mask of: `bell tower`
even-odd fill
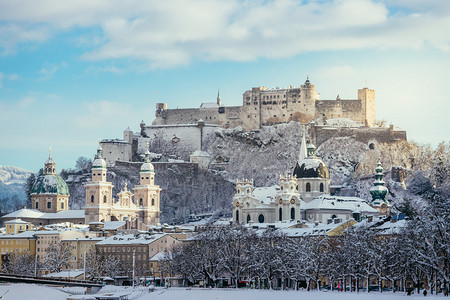
[[[141,167],[139,175],[140,177],[140,184],[134,187],[135,197],[135,204],[140,208],[139,216],[142,222],[148,225],[157,225],[160,221],[160,194],[161,188],[157,185],[154,184],[155,176],[154,166],[151,164],[150,159],[149,145],[147,142],[147,149],[145,153],[145,157],[144,162]]]
[[[103,151],[101,146],[101,142],[99,142],[99,146],[94,161],[93,161],[91,170],[92,174],[91,182],[85,184],[86,197],[85,212],[85,220],[86,224],[93,222],[103,222],[111,220],[111,208],[113,204],[112,192],[113,186],[111,182],[107,182],[107,173],[106,162],[103,158]]]

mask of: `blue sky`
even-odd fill
[[[0,4],[0,165],[12,165],[35,171],[42,167],[51,146],[58,169],[73,167],[78,156],[93,157],[99,139],[122,137],[123,130],[128,127],[138,132],[141,119],[150,125],[154,118],[154,107],[157,102],[167,102],[169,107],[198,107],[203,101],[214,101],[219,87],[224,105],[241,105],[243,91],[258,86],[276,87],[299,86],[309,75],[323,99],[334,99],[339,94],[342,99],[356,99],[358,89],[367,86],[376,90],[376,117],[407,130],[409,140],[434,146],[443,140],[449,140],[449,134],[450,24],[450,1],[391,0],[301,1],[288,0],[274,1],[205,0],[127,1],[88,0],[70,1],[41,1],[3,0]]]

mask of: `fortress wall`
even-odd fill
[[[348,118],[358,122],[365,123],[365,116],[362,108],[362,104],[360,100],[321,100],[316,102],[316,106],[315,104],[316,112],[315,117],[317,118],[325,116],[325,117],[330,119],[337,118]]]
[[[343,127],[338,128],[336,127],[319,126],[315,125],[317,126],[312,126],[311,131],[313,134],[313,138],[315,143],[317,147],[326,141],[332,138],[339,137],[351,137],[360,142],[365,143],[369,145],[379,143],[388,143],[393,142],[397,140],[407,140],[405,131],[393,131],[393,127],[387,128],[353,127],[355,128]]]
[[[122,142],[102,142],[103,156],[107,164],[107,166],[112,166],[114,165],[116,161],[129,161],[131,160],[132,152],[132,148],[131,144]]]
[[[189,161],[189,156],[195,151],[200,150],[202,139],[203,141],[203,149],[205,149],[215,140],[215,132],[218,127],[217,125],[205,124],[202,129],[198,125],[190,124],[184,125],[161,125],[147,126],[143,129],[147,137],[139,137],[138,142],[137,151],[140,155],[144,153],[146,149],[146,143],[150,142],[150,151],[156,153],[160,153],[167,156],[172,155],[180,156],[184,160]]]

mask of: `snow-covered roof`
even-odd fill
[[[197,150],[197,151],[194,152],[190,155],[193,156],[208,157],[210,157],[210,155],[206,152]]]
[[[80,219],[85,217],[84,210],[63,210],[56,213],[45,213],[35,209],[28,209],[24,208],[3,216],[3,218],[24,218],[57,219],[63,219],[80,218]]]
[[[154,255],[154,256],[150,258],[150,261],[159,261],[164,258],[165,254],[165,252],[158,252],[158,253]]]
[[[28,222],[22,220],[18,218],[19,219],[16,219],[5,222],[5,224],[28,224]]]
[[[63,270],[65,271],[56,272],[45,275],[43,276],[46,277],[50,277],[73,278],[77,277],[83,274],[85,272],[82,270]]]
[[[356,197],[330,196],[331,195],[322,195],[309,202],[302,203],[302,209],[306,210],[310,209],[314,209],[345,210],[349,210],[353,212],[377,213],[378,211],[367,204],[363,199]]]
[[[322,224],[317,225],[311,224],[304,224],[308,227],[298,228],[286,228],[280,229],[281,232],[285,234],[289,237],[297,237],[315,235],[324,235],[333,230],[346,223],[346,222],[342,223],[342,222],[338,223]]]
[[[259,187],[254,189],[252,193],[255,198],[261,201],[261,203],[269,204],[271,201],[271,197],[275,196],[279,187],[276,185],[272,185],[274,186],[266,187]]]
[[[215,102],[204,102],[206,103],[202,103],[200,106],[200,108],[215,108],[219,107],[217,103]]]
[[[18,238],[33,238],[36,232],[34,231],[25,231],[20,233],[9,235],[2,235],[1,237],[2,239],[7,238],[15,239]]]
[[[121,245],[125,244],[136,245],[144,245],[152,243],[156,240],[157,240],[166,235],[168,235],[164,233],[160,234],[156,234],[152,235],[145,234],[145,235],[141,234],[141,235],[128,234],[124,235],[117,235],[109,237],[104,240],[96,244],[99,245]]]
[[[116,230],[125,225],[126,223],[126,221],[107,221],[109,222],[104,222],[104,225],[103,230]]]

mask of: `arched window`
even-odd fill
[[[311,190],[311,185],[308,181],[308,183],[306,183],[306,192],[310,192]]]
[[[336,215],[331,215],[333,216],[330,218],[334,219],[338,217]]]
[[[295,208],[291,208],[291,220],[295,220]]]
[[[143,206],[143,200],[141,197],[139,201],[139,206]]]
[[[251,219],[249,213],[247,216],[247,223],[249,223]]]
[[[236,223],[239,223],[239,210],[236,210]]]
[[[94,203],[94,195],[91,195],[91,203]]]
[[[39,202],[36,202],[35,204],[35,208],[38,209],[39,207]]]
[[[282,209],[280,206],[279,211],[279,221],[282,221]]]
[[[152,199],[151,204],[153,207],[155,204],[155,199]]]
[[[107,201],[107,197],[105,194],[103,198],[103,203],[106,203]]]
[[[299,190],[299,187],[300,186],[296,185],[296,190]]]
[[[262,214],[261,213],[258,217],[259,224],[260,223],[264,223],[264,215]]]
[[[322,183],[320,183],[320,192],[324,192],[324,184]]]

